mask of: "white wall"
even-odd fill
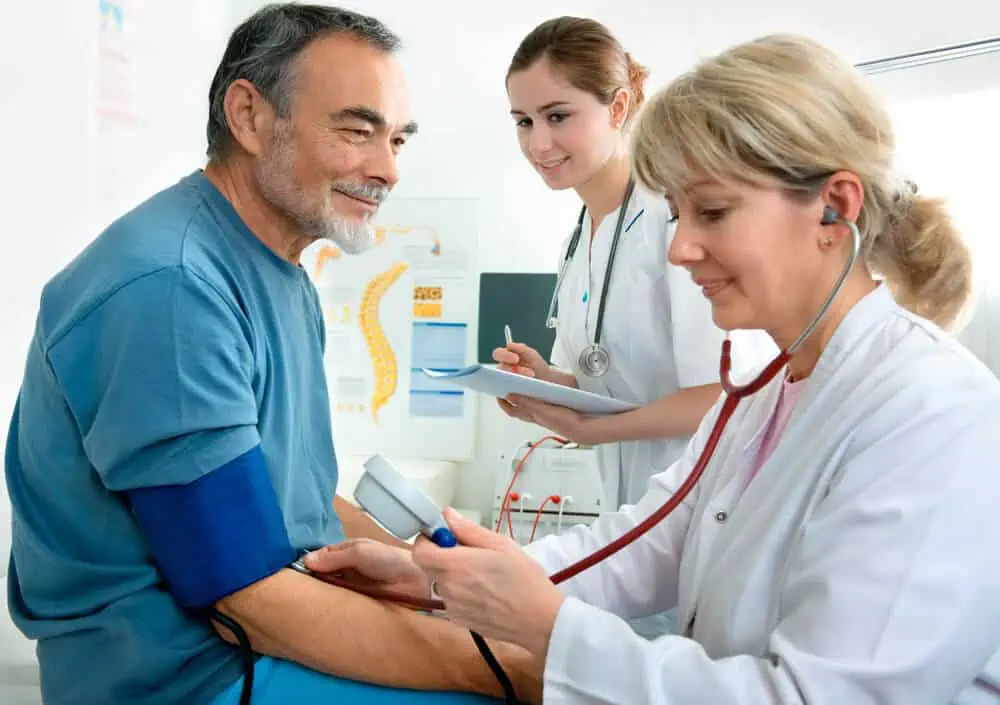
[[[79,216],[87,208],[87,122],[83,113],[73,108],[86,103],[88,79],[86,60],[90,36],[78,30],[89,20],[85,6],[64,0],[60,12],[53,12],[50,4],[20,3],[13,5],[10,27],[50,27],[47,33],[60,38],[61,51],[38,51],[38,33],[31,31],[11,31],[0,46],[0,71],[7,79],[4,102],[0,105],[0,125],[5,136],[5,169],[0,176],[0,198],[5,216],[5,255],[0,258],[0,333],[5,344],[0,349],[0,439],[6,440],[7,428],[21,376],[25,350],[31,332],[40,285],[53,269],[53,255],[59,259],[68,251]],[[0,489],[0,576],[5,575],[10,514],[4,489]],[[66,215],[56,222],[51,216],[56,210]]]
[[[731,2],[724,8],[696,3],[650,3],[643,0],[510,0],[501,4],[470,3],[465,0],[345,0],[341,5],[379,17],[402,37],[405,47],[400,56],[408,75],[414,117],[421,123],[421,134],[407,146],[401,161],[401,181],[395,192],[400,197],[471,197],[480,199],[480,269],[486,271],[555,271],[559,245],[571,227],[578,205],[574,194],[549,192],[519,154],[503,83],[508,61],[521,38],[541,20],[564,14],[593,17],[607,24],[634,56],[651,69],[650,90],[667,83],[673,74],[688,68],[696,58],[757,35],[777,31],[802,31],[830,44],[856,62],[1000,33],[1000,5],[966,0],[952,0],[947,15],[914,13],[910,2],[899,0],[842,0],[835,13],[821,3],[803,3],[798,0],[760,0],[751,4]],[[489,399],[478,404],[476,459],[459,467],[457,505],[488,512],[499,458],[524,441],[539,437],[543,430],[507,419]],[[975,60],[959,78],[934,68],[915,74],[879,78],[879,87],[896,100],[989,83],[999,62]],[[230,27],[263,4],[256,0],[229,0]]]
[[[896,125],[899,155],[899,168],[918,184],[921,193],[944,198],[973,255],[976,300],[969,320],[959,334],[962,342],[1000,377],[1000,224],[996,211],[998,181],[993,171],[1000,162],[1000,133],[995,129],[1000,111],[1000,56],[997,68],[990,76],[991,87],[933,98],[923,98],[894,103],[892,109]]]
[[[149,118],[134,154],[123,156],[123,166],[132,174],[130,191],[98,212],[93,201],[94,151],[92,141],[95,56],[99,13],[97,0],[55,0],[46,3],[32,2],[4,3],[5,23],[10,28],[0,46],[0,71],[7,81],[0,109],[0,134],[4,134],[5,169],[0,176],[0,201],[4,215],[5,256],[0,257],[0,402],[0,447],[5,444],[9,421],[22,375],[25,355],[34,325],[40,292],[44,282],[84,247],[111,214],[199,165],[204,148],[203,128],[208,82],[224,41],[225,15],[222,6],[187,0],[144,4],[144,31],[136,68]],[[6,575],[10,513],[4,482],[0,487],[0,576]],[[177,16],[182,20],[171,27],[166,19]]]
[[[634,55],[652,69],[651,89],[664,83],[698,57],[738,40],[772,30],[808,31],[859,60],[1000,33],[1000,5],[952,0],[947,16],[918,15],[910,3],[845,0],[834,14],[822,6],[787,0],[767,0],[706,11],[705,5],[618,0],[514,0],[497,6],[453,0],[358,0],[345,5],[380,16],[402,36],[415,116],[422,122],[421,135],[408,146],[402,164],[401,197],[473,196],[480,199],[480,267],[492,271],[553,271],[559,246],[576,212],[574,194],[548,192],[519,155],[502,81],[510,55],[521,37],[539,21],[560,14],[589,15],[607,23]],[[91,139],[97,1],[54,0],[49,3],[11,2],[6,15],[10,27],[43,28],[45,32],[11,31],[0,49],[0,68],[9,81],[0,112],[8,168],[0,178],[8,248],[0,263],[0,332],[5,343],[0,353],[0,443],[4,441],[43,282],[96,234],[98,226],[144,196],[201,164],[208,84],[229,30],[260,3],[253,0],[134,2],[145,14],[137,69],[147,121],[143,136],[125,166],[134,176],[129,191],[112,203],[95,204],[90,197],[95,164]],[[499,455],[541,431],[508,420],[490,403],[480,403],[477,458],[461,469],[458,504],[487,507]],[[937,70],[881,80],[891,95],[909,98],[948,89],[980,87],[998,73],[989,60],[974,60],[956,75]],[[5,554],[9,511],[0,489],[0,555]],[[964,169],[955,149],[947,169]]]
[[[113,198],[102,198],[100,194],[93,194],[91,214],[95,226],[104,225],[160,189],[175,182],[188,173],[204,165],[205,141],[209,85],[224,48],[228,31],[226,6],[219,1],[179,0],[156,2],[148,0],[124,0],[133,31],[135,108],[142,121],[131,142],[121,146],[126,152],[99,153],[103,144],[92,131],[91,177],[97,176],[100,158],[110,156],[121,162],[127,181],[116,188]],[[90,107],[93,111],[96,88],[92,91]]]

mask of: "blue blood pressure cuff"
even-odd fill
[[[157,564],[164,576],[171,593],[182,607],[193,610],[209,607],[222,598],[273,574],[292,563],[298,557],[289,540],[277,497],[260,446],[251,450],[189,484],[136,489],[128,493],[133,511],[146,536]]]

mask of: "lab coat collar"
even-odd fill
[[[784,378],[780,375],[748,400],[742,417],[734,419],[736,437],[734,447],[743,449],[738,455],[728,454],[724,449],[721,461],[729,471],[719,478],[724,483],[711,496],[709,510],[712,516],[721,511],[728,513],[730,531],[714,544],[706,556],[703,571],[693,578],[694,593],[701,591],[702,587],[725,581],[730,552],[738,550],[744,545],[739,528],[744,520],[758,511],[775,491],[775,473],[769,472],[767,463],[753,482],[744,488],[748,470],[757,454],[764,429],[773,413],[783,385]],[[880,285],[852,308],[837,327],[812,373],[804,382],[805,386],[785,430],[785,435],[789,437],[802,432],[795,424],[809,409],[811,401],[829,387],[838,371],[845,367],[859,344],[898,307],[886,285]],[[693,602],[678,614],[684,624],[688,622],[697,605]],[[782,451],[780,447],[775,449],[775,457]]]
[[[787,371],[787,366],[784,371],[779,373],[776,379],[757,392],[760,398],[760,410],[755,414],[750,414],[745,408],[742,425],[746,430],[746,436],[742,443],[743,454],[745,458],[755,458],[766,428],[780,397],[781,387]]]
[[[631,197],[628,203],[623,224],[623,235],[632,230],[640,218],[640,214],[644,212],[649,201],[657,197],[644,188],[640,183],[636,183]],[[612,232],[615,223],[619,216],[619,212],[623,204],[621,204],[603,217],[601,223],[607,222],[611,224]],[[592,229],[592,222],[590,212],[586,209],[583,224],[583,233],[590,233]]]
[[[821,355],[807,382],[808,388],[799,402],[807,401],[816,390],[825,384],[870,328],[884,318],[886,313],[898,307],[887,285],[883,283],[855,304],[840,323]],[[761,396],[757,412],[744,418],[746,429],[744,439],[741,444],[745,455],[754,457],[779,399],[785,375],[782,371],[777,378],[757,393]]]
[[[885,318],[888,313],[899,308],[886,283],[880,283],[876,289],[857,302],[838,325],[833,335],[823,351],[810,377],[812,386],[817,387],[825,384],[851,353],[859,342],[864,339],[869,330]]]

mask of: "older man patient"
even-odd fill
[[[475,703],[500,690],[467,631],[448,623],[340,590],[287,568],[301,553],[357,536],[388,538],[372,523],[341,500],[334,506],[337,472],[323,365],[324,325],[317,293],[298,262],[305,246],[324,237],[352,254],[372,242],[371,217],[397,181],[396,155],[416,129],[409,117],[403,77],[393,54],[399,40],[373,19],[337,8],[290,4],[265,7],[234,31],[210,89],[207,164],[117,220],[45,287],[6,451],[6,470],[14,517],[10,576],[12,617],[26,636],[37,640],[44,700],[48,705],[199,705],[238,702],[249,674],[255,677],[252,702]],[[498,642],[494,648],[525,695],[532,693],[531,665],[522,651]],[[257,657],[252,672],[233,643],[245,632]]]

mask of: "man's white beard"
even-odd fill
[[[276,138],[278,142],[273,153],[261,166],[258,177],[262,194],[268,202],[284,213],[297,225],[304,235],[313,239],[324,239],[333,242],[347,254],[358,254],[370,248],[375,242],[375,230],[369,215],[357,220],[346,218],[338,214],[333,204],[333,192],[326,194],[319,212],[312,208],[306,195],[293,180],[294,166],[294,149],[285,126],[278,128]],[[388,192],[383,188],[344,183],[339,186],[349,193],[360,190],[367,197],[382,201]]]
[[[324,208],[325,216],[315,224],[322,233],[313,232],[308,234],[328,240],[334,243],[347,254],[358,254],[368,249],[375,243],[375,228],[369,216],[359,220],[342,218],[334,210],[329,196]]]

